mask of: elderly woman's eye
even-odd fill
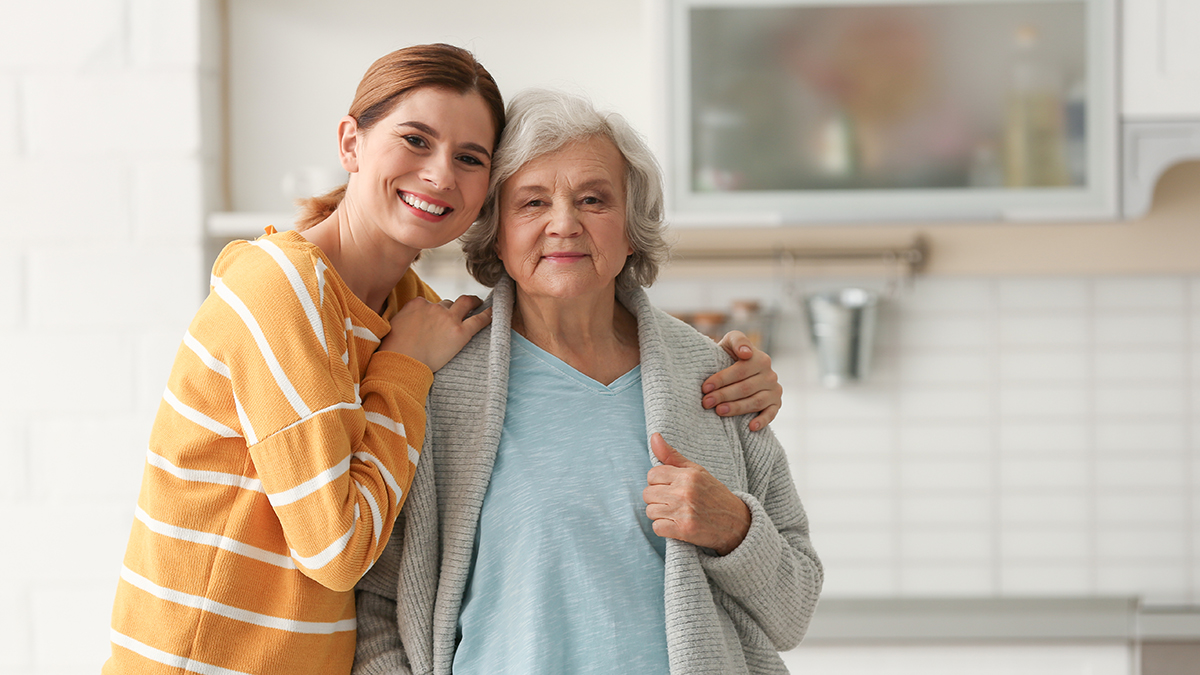
[[[601,203],[601,198],[596,196],[588,196],[583,198],[582,203],[592,205]]]

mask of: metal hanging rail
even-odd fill
[[[928,257],[928,249],[923,239],[917,238],[906,247],[832,247],[828,248],[812,247],[736,248],[675,248],[672,253],[672,261],[686,264],[698,262],[731,263],[759,263],[771,261],[784,266],[798,265],[804,263],[820,264],[881,265],[891,268],[902,267],[910,277],[920,272]]]

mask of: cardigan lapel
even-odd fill
[[[646,420],[647,448],[649,452],[649,436],[655,432],[662,433],[664,439],[690,460],[705,467],[718,479],[737,488],[738,476],[728,474],[729,448],[691,442],[695,438],[715,436],[730,439],[729,445],[736,445],[736,433],[728,421],[703,408],[701,401],[701,385],[709,373],[701,374],[710,365],[697,369],[694,356],[677,354],[669,345],[670,340],[664,333],[664,323],[677,320],[654,308],[644,290],[637,288],[621,292],[621,301],[637,318]],[[706,358],[717,368],[724,367],[728,362]],[[652,464],[659,465],[658,459],[650,452]]]
[[[637,317],[648,449],[650,433],[660,432],[666,441],[691,460],[705,467],[721,480],[728,480],[712,468],[728,463],[721,456],[721,448],[689,443],[690,439],[724,436],[729,430],[725,420],[704,409],[700,401],[700,389],[703,379],[694,363],[676,363],[687,358],[671,349],[663,327],[673,319],[653,307],[643,289],[637,288],[621,293],[622,303]],[[728,639],[701,564],[697,546],[668,538],[666,550],[664,586],[665,596],[676,600],[666,605],[666,627],[671,675],[745,672],[745,665],[727,662],[722,658],[729,650],[711,651],[694,649],[696,643],[721,644]],[[650,451],[651,465],[661,464]]]
[[[508,390],[509,358],[512,301],[511,282],[505,277],[497,285],[490,298],[493,314],[486,341],[473,341],[460,355],[455,370],[445,375],[458,378],[450,387],[458,398],[451,403],[461,413],[455,416],[458,427],[437,428],[437,437],[448,441],[438,445],[436,468],[442,557],[434,615],[435,632],[434,673],[449,673],[452,668],[459,614],[471,566],[480,514],[491,476],[503,426]]]

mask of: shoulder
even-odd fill
[[[279,286],[310,287],[318,285],[330,268],[319,249],[297,233],[289,231],[264,236],[252,241],[242,240],[229,243],[222,251],[215,262],[212,273],[214,286],[218,281],[230,287],[237,286],[243,293],[273,293]]]
[[[717,343],[685,322],[656,307],[650,307],[649,315],[655,330],[661,339],[666,349],[674,358],[678,366],[690,367],[707,372],[705,377],[732,364],[733,360]]]

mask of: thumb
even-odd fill
[[[655,432],[651,437],[651,448],[655,455],[662,464],[672,466],[683,468],[696,466],[663,439],[661,433]]]
[[[721,340],[719,344],[726,352],[729,356],[737,361],[750,359],[753,355],[753,346],[748,337],[740,331],[735,330],[727,333]]]

